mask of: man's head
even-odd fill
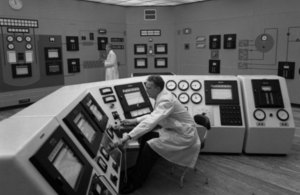
[[[165,83],[161,76],[159,75],[152,75],[148,77],[146,83],[146,90],[149,96],[150,97],[156,99],[157,95],[164,89],[164,85]]]
[[[112,49],[112,45],[109,43],[107,43],[106,46],[106,51],[108,52]]]

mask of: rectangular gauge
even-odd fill
[[[104,104],[105,103],[109,103],[117,101],[116,100],[116,99],[114,95],[111,95],[103,97]]]
[[[113,92],[111,87],[105,87],[100,89],[99,88],[101,95],[105,95],[113,93]]]

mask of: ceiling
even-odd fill
[[[84,0],[86,1],[102,3],[109,4],[124,6],[173,6],[197,2],[206,1],[208,0]]]

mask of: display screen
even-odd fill
[[[147,52],[147,45],[145,44],[135,44],[134,47],[134,53],[137,54],[146,54]]]
[[[158,68],[163,67],[161,68],[166,67],[167,67],[167,64],[168,62],[167,58],[155,58],[155,67]]]
[[[146,51],[145,52],[145,47],[143,46],[137,46],[136,48],[136,52],[139,53],[145,53]]]
[[[166,52],[166,48],[165,45],[157,45],[156,50],[158,53],[165,53]]]
[[[60,72],[60,66],[58,65],[52,64],[54,65],[49,65],[49,66],[48,69],[49,67],[49,72],[53,73]]]
[[[154,45],[155,49],[155,53],[158,54],[167,54],[167,44],[156,44]]]
[[[166,64],[166,63],[164,59],[160,59],[158,60],[157,61],[157,66],[165,66]]]
[[[127,102],[128,106],[134,105],[142,103],[144,103],[144,99],[139,88],[130,88],[132,89],[127,89],[123,91],[125,92],[124,95]]]
[[[29,71],[28,66],[17,66],[16,69],[16,75],[28,75],[29,73]]]
[[[232,89],[230,88],[211,88],[211,98],[214,100],[232,100],[233,96],[232,95]]]
[[[146,66],[146,61],[143,59],[138,59],[136,63],[137,66],[143,66],[141,67]]]
[[[86,119],[82,113],[78,113],[78,115],[74,118],[74,122],[82,133],[91,144],[95,138],[96,134],[96,132],[95,130]]]
[[[103,116],[99,110],[98,110],[97,106],[92,103],[92,101],[91,99],[88,103],[89,108],[92,113],[98,121],[101,121],[103,118]]]
[[[59,58],[59,53],[57,49],[49,49],[48,52],[48,58],[50,59],[55,58]]]
[[[83,165],[75,155],[74,153],[66,143],[61,139],[57,144],[53,150],[48,157],[48,159],[58,171],[64,178],[73,189],[75,189],[76,185],[77,180],[78,181],[80,174],[83,169]]]

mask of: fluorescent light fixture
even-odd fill
[[[122,6],[173,6],[185,4],[199,2],[206,1],[208,0],[86,0],[84,1],[96,2],[100,3],[117,5]]]

